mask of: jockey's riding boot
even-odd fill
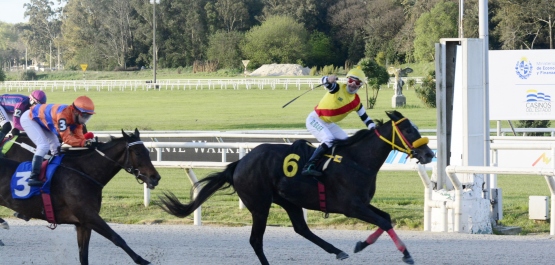
[[[327,145],[323,143],[314,151],[314,152],[308,161],[303,168],[302,172],[302,176],[303,175],[322,176],[322,172],[318,171],[316,168],[316,164],[321,157],[329,149]]]
[[[43,158],[44,157],[35,155],[33,158],[32,163],[32,169],[30,177],[28,180],[28,185],[31,186],[42,186],[43,182],[39,180],[39,177],[42,164],[43,160]]]

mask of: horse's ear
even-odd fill
[[[387,116],[392,120],[395,121],[399,120],[405,117],[399,112],[395,110],[392,111],[386,111]]]
[[[135,132],[134,133],[136,137],[139,137],[140,134],[137,128],[135,128]]]
[[[122,130],[122,134],[124,138],[128,139],[129,137],[130,136],[126,133],[125,132],[122,128],[121,132]]]

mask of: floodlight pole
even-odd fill
[[[459,38],[464,38],[464,30],[463,32],[464,26],[464,0],[459,0]]]
[[[156,17],[155,13],[156,7],[156,2],[158,2],[161,0],[151,0],[151,2],[153,5],[153,83],[154,89],[156,86],[156,68],[157,64],[156,47],[156,40],[155,42],[156,36]]]

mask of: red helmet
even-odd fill
[[[95,114],[94,109],[94,104],[92,100],[89,97],[85,96],[81,96],[76,99],[75,100],[73,103],[74,108],[78,110],[79,112],[87,114]]]

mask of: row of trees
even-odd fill
[[[441,38],[458,37],[458,0],[200,0],[160,0],[153,18],[153,7],[148,0],[57,0],[56,4],[49,0],[31,0],[25,7],[29,23],[12,25],[0,22],[0,61],[22,64],[26,47],[30,59],[46,62],[57,61],[58,53],[65,67],[75,68],[82,63],[87,63],[92,70],[110,70],[115,67],[148,66],[152,63],[153,19],[157,19],[156,53],[161,67],[191,66],[196,61],[216,61],[220,68],[241,68],[241,59],[249,59],[253,68],[265,63],[298,63],[306,66],[343,65],[347,62],[354,63],[365,57],[375,59],[380,65],[434,60],[434,44]],[[524,49],[553,48],[553,33],[555,0],[489,0],[490,49]],[[465,0],[464,37],[478,37],[478,0]]]

